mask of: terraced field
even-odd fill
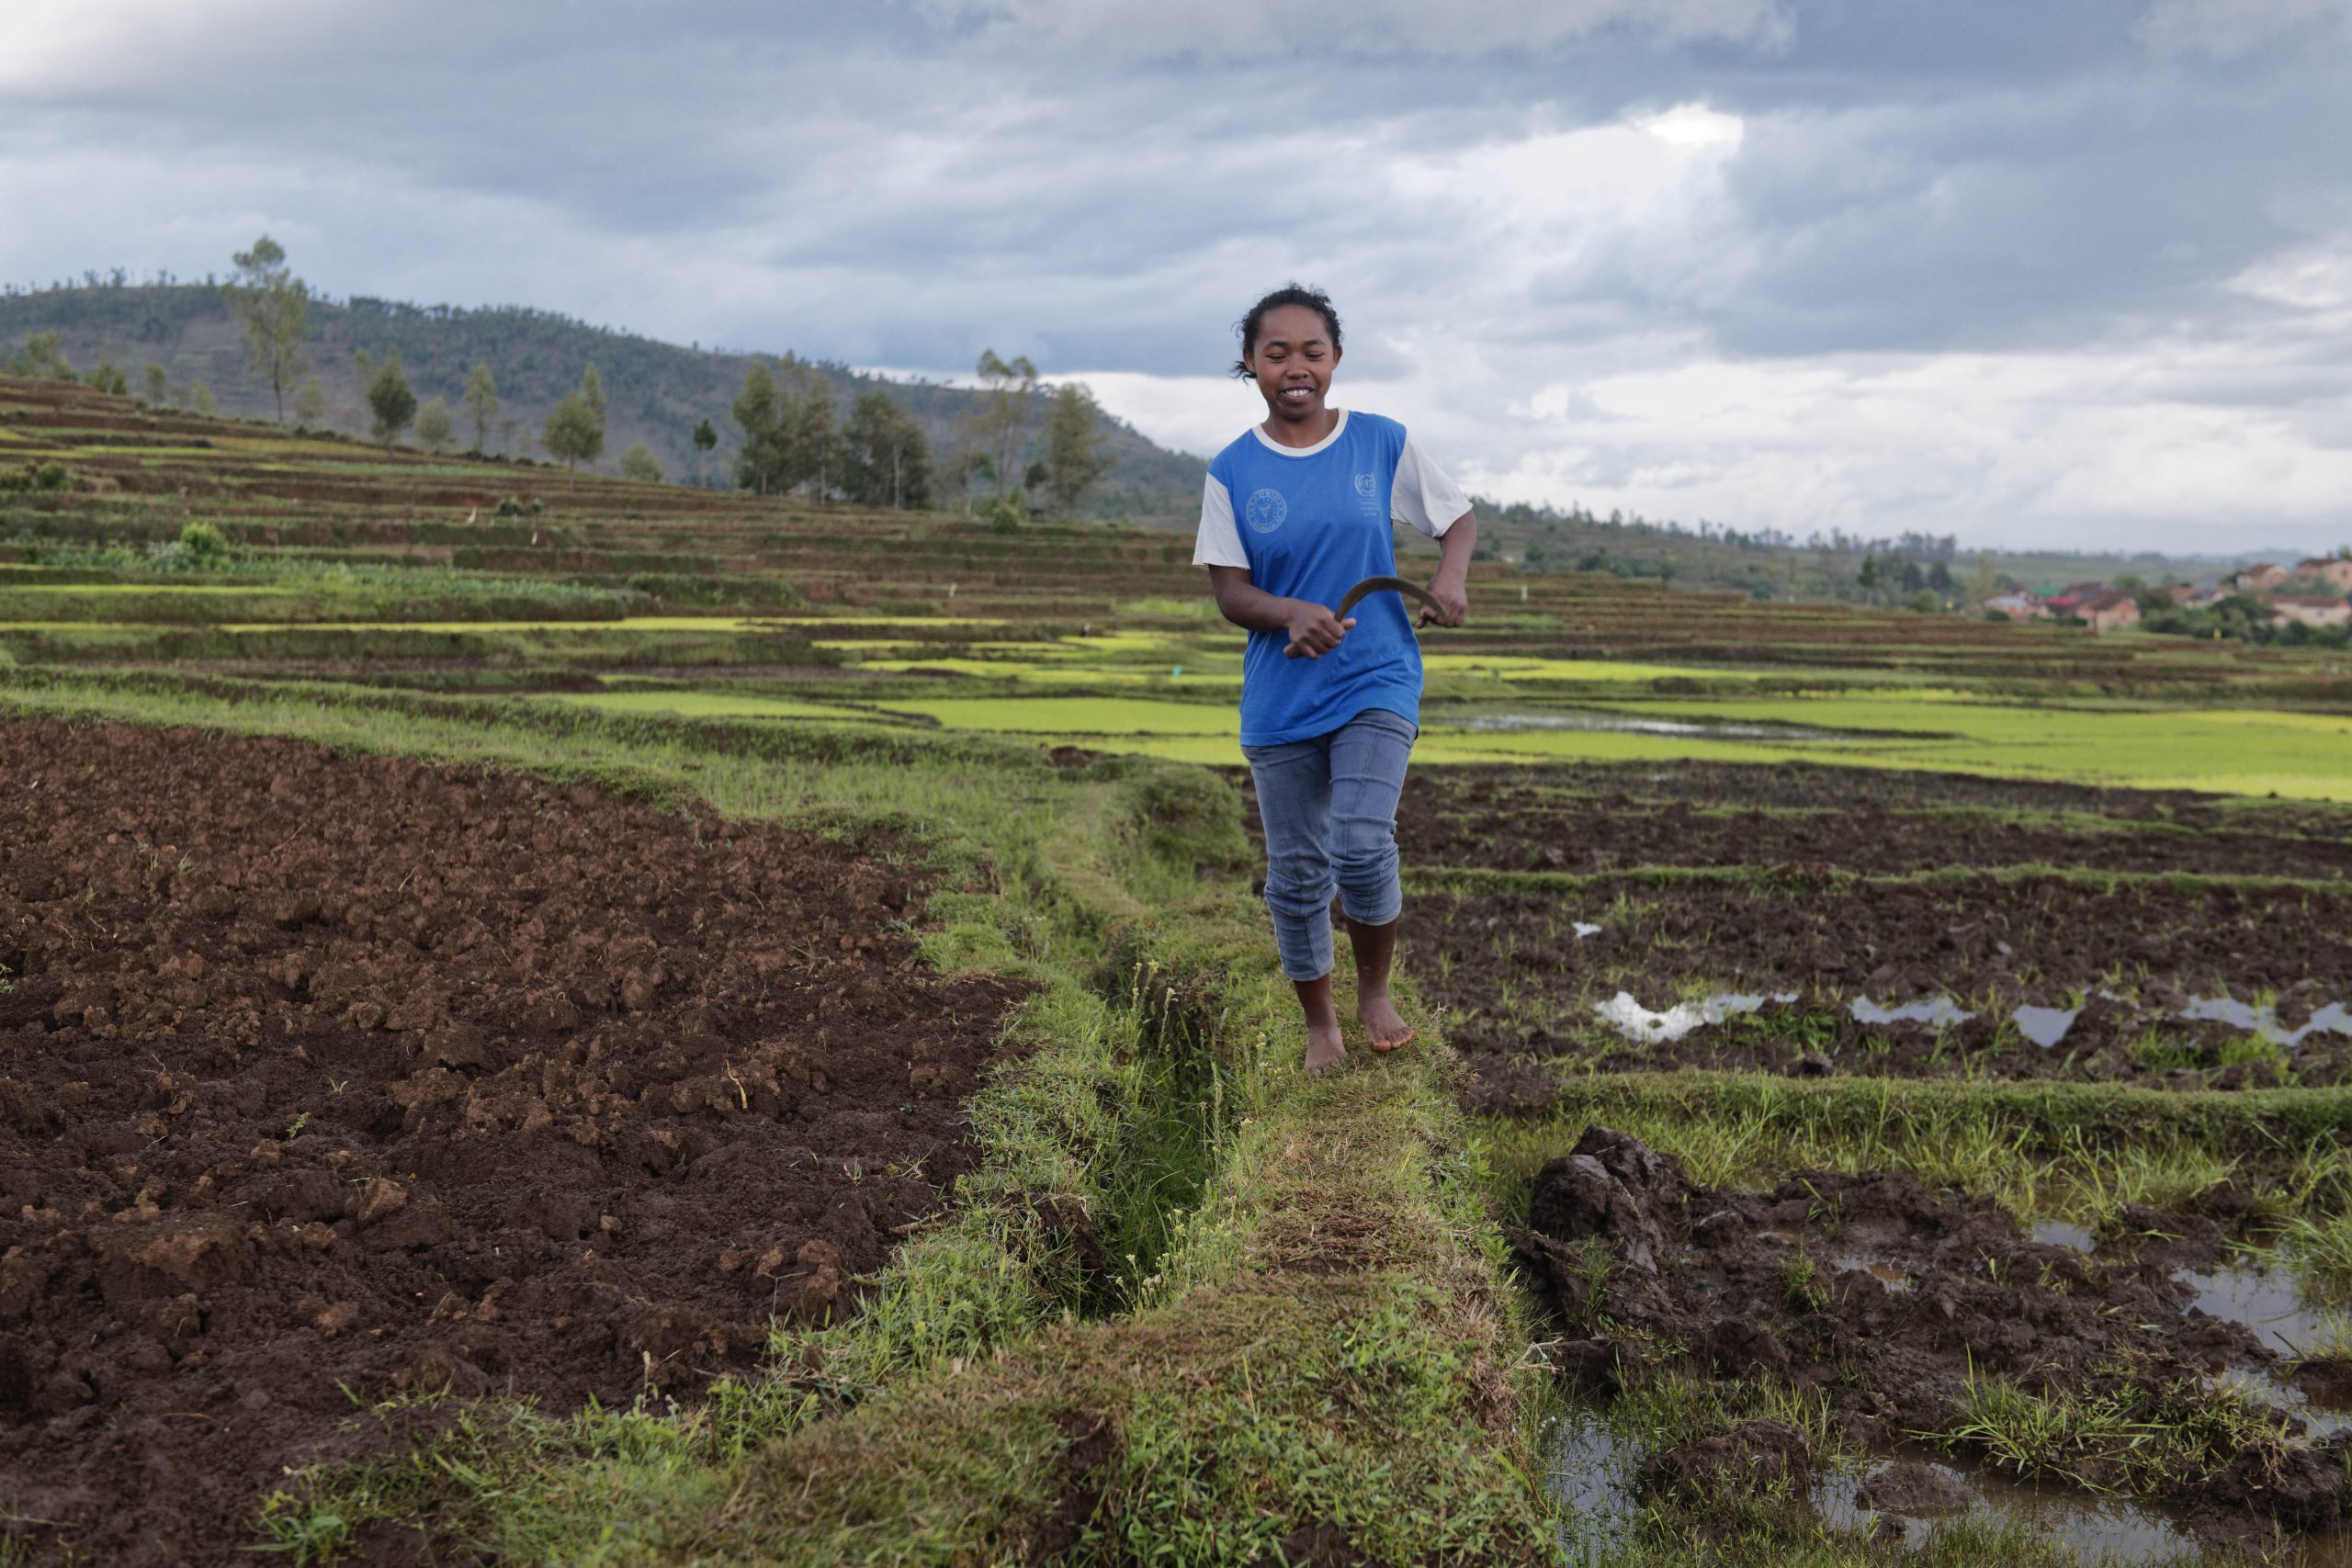
[[[1478,564],[1469,627],[1428,637],[1424,730],[1403,811],[1409,1006],[1429,1047],[1308,1081],[1257,903],[1235,721],[1239,639],[1208,610],[1183,537],[787,502],[415,454],[169,413],[60,384],[1,381],[0,570],[0,1561],[608,1562],[1762,1563],[2343,1560],[2351,1404],[2352,683],[2328,655],[1751,601]]]

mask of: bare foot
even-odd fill
[[[1309,1021],[1305,1069],[1310,1075],[1320,1075],[1329,1071],[1345,1058],[1346,1053],[1338,1021],[1334,1018],[1323,1023]]]
[[[1413,1039],[1415,1032],[1401,1017],[1387,996],[1384,993],[1360,998],[1357,1010],[1374,1050],[1385,1054],[1399,1049]]]

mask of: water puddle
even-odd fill
[[[1629,1543],[1639,1508],[1634,1491],[1639,1454],[1593,1412],[1577,1410],[1553,1422],[1546,1467],[1546,1491],[1561,1509],[1558,1543],[1566,1561],[1581,1568],[1612,1558]]]
[[[1908,1274],[1899,1267],[1883,1260],[1859,1254],[1832,1256],[1829,1265],[1833,1273],[1857,1269],[1879,1281],[1892,1292],[1908,1291],[1912,1285]]]
[[[2194,1021],[2220,1021],[2290,1049],[2298,1046],[2311,1034],[2327,1032],[2352,1035],[2352,1011],[2339,1001],[2313,1010],[2301,1027],[2289,1030],[2279,1022],[2273,1004],[2254,1005],[2230,998],[2194,997],[2177,1016]]]
[[[2034,1223],[2030,1228],[2030,1239],[2040,1245],[2065,1247],[2083,1254],[2094,1252],[2096,1246],[2096,1239],[2087,1228],[2072,1222],[2058,1220],[2041,1220]]]
[[[1954,1026],[1973,1020],[1976,1015],[1961,1008],[1948,997],[1938,997],[1926,1000],[1889,1008],[1858,996],[1849,1003],[1849,1011],[1857,1021],[1868,1024],[1915,1022],[1939,1028]]]
[[[2314,1442],[2352,1427],[2352,1411],[2331,1401],[2318,1401],[2303,1389],[2279,1381],[2265,1371],[2230,1369],[2204,1380],[2208,1388],[2232,1391],[2271,1409],[2301,1417],[2309,1427],[2308,1440]]]
[[[1783,726],[1716,721],[1690,721],[1639,718],[1611,713],[1575,711],[1556,711],[1538,714],[1507,713],[1464,717],[1455,722],[1464,729],[1502,732],[1532,731],[1608,732],[1696,739],[1819,742],[1858,741],[1875,738],[1867,732],[1822,730]]]
[[[2341,1318],[2306,1303],[2290,1275],[2283,1271],[2221,1267],[2207,1273],[2184,1269],[2172,1275],[2175,1281],[2188,1286],[2194,1293],[2193,1306],[2211,1316],[2245,1325],[2267,1349],[2290,1357],[2304,1355],[2310,1348],[2328,1342],[2341,1326]]]
[[[1902,1458],[1962,1487],[1957,1506],[1912,1513],[1873,1507],[1860,1494],[1900,1461],[1882,1457],[1859,1471],[1829,1473],[1815,1480],[1809,1497],[1825,1524],[1837,1530],[1862,1533],[1899,1531],[1906,1550],[1919,1550],[1946,1524],[1960,1519],[2022,1525],[2075,1553],[2085,1564],[2161,1564],[2194,1561],[2200,1549],[2171,1509],[2140,1500],[2096,1495],[2057,1483],[2046,1485],[2013,1481],[1990,1470],[1912,1452]],[[1560,1508],[1558,1543],[1567,1562],[1586,1568],[1618,1560],[1632,1547],[1641,1510],[1634,1486],[1642,1451],[1614,1431],[1596,1412],[1579,1410],[1557,1417],[1551,1426],[1546,1461],[1546,1491]],[[2281,1568],[2352,1568],[2352,1532],[2335,1532],[2300,1540],[2268,1561]]]
[[[2080,1009],[2063,1009],[2036,1006],[2019,1006],[2012,1012],[2012,1020],[2019,1033],[2032,1044],[2044,1049],[2051,1049],[2063,1041],[2079,1016]]]
[[[1796,992],[1764,994],[1724,993],[1709,996],[1695,1003],[1682,1003],[1663,1011],[1653,1011],[1642,1006],[1629,992],[1621,991],[1608,1002],[1593,1004],[1596,1015],[1629,1039],[1638,1041],[1671,1042],[1704,1025],[1720,1023],[1733,1015],[1756,1012],[1769,1002],[1791,1003],[1799,999]]]
[[[1990,1472],[1933,1461],[1927,1467],[1968,1488],[1974,1495],[1962,1509],[1936,1517],[1878,1511],[1860,1499],[1865,1483],[1892,1468],[1894,1461],[1879,1461],[1860,1474],[1834,1474],[1816,1483],[1813,1501],[1826,1523],[1842,1529],[1875,1530],[1883,1523],[1899,1528],[1906,1548],[1923,1547],[1945,1519],[1965,1517],[2021,1521],[2094,1562],[2163,1563],[2194,1559],[2199,1550],[2194,1540],[2164,1511],[2132,1500],[2097,1496],[2073,1488],[2038,1486],[2011,1481]]]

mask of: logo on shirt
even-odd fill
[[[1353,475],[1353,488],[1359,499],[1359,510],[1366,518],[1377,520],[1380,514],[1379,482],[1377,474],[1368,472]]]
[[[1245,505],[1245,518],[1251,530],[1263,534],[1272,532],[1281,526],[1287,515],[1287,504],[1280,491],[1264,487],[1251,493]]]

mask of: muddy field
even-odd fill
[[[2352,840],[2332,808],[1861,770],[1693,765],[1673,768],[1424,769],[1408,780],[1396,829],[1412,893],[1402,953],[1422,995],[1449,1010],[1448,1038],[1471,1059],[1479,1109],[1541,1111],[1559,1073],[1707,1066],[1817,1075],[2062,1077],[2177,1088],[2336,1084],[2352,1072]],[[1563,872],[1581,878],[1549,886],[1448,877],[1476,870]]]
[[[2188,872],[2211,875],[2335,880],[2352,876],[2352,818],[2340,826],[2291,808],[2274,820],[2243,810],[2227,815],[2136,800],[2146,815],[2112,815],[2103,823],[2087,820],[2096,806],[2112,814],[2126,802],[2101,801],[2090,791],[2068,807],[2027,808],[2047,816],[2019,820],[1995,814],[2013,807],[1889,807],[1868,798],[1840,808],[1656,801],[1618,790],[1591,795],[1524,794],[1455,782],[1450,771],[1430,769],[1412,779],[1399,813],[1399,848],[1414,863],[1590,874],[1647,866],[1815,865],[1864,874],[1905,874],[1957,865],[1983,868],[2042,865],[2120,873]]]
[[[2336,1029],[2352,970],[2352,895],[2289,886],[2143,884],[2111,888],[2052,874],[2016,879],[1965,874],[1924,881],[1817,883],[1800,873],[1783,879],[1601,883],[1567,897],[1551,892],[1422,893],[1413,897],[1408,950],[1421,987],[1458,1013],[1449,1036],[1475,1059],[1573,1058],[1617,1070],[1696,1066],[1911,1076],[1994,1072],[2015,1077],[2086,1076],[2179,1087],[2280,1082],[2277,1052],[2232,1052],[2249,1029],[2193,1015],[2224,998],[2276,994],[2271,1014],[2285,1035],[2316,1023],[2295,1055],[2297,1082],[2337,1082],[2352,1055],[2352,1028]],[[2018,1008],[2031,1020],[2068,1025],[2059,1040],[2040,1044],[2018,1027]],[[1695,998],[1702,1022],[1672,1010]]]
[[[920,967],[905,927],[921,910],[905,874],[793,832],[663,813],[585,788],[181,732],[0,725],[0,1506],[47,1555],[132,1563],[247,1562],[249,1512],[283,1467],[346,1452],[347,1385],[370,1396],[434,1389],[532,1395],[555,1407],[694,1392],[759,1355],[772,1314],[815,1322],[855,1308],[856,1283],[966,1168],[959,1102],[991,1060],[1014,990],[989,978],[942,978]]]
[[[2189,1533],[2210,1544],[2238,1548],[2338,1524],[2347,1512],[2345,1363],[2295,1357],[2233,1310],[2226,1235],[2246,1196],[2224,1184],[2197,1214],[2127,1211],[2111,1235],[2028,1235],[1989,1204],[1927,1190],[1903,1175],[1799,1171],[1770,1191],[1711,1191],[1692,1186],[1672,1158],[1599,1126],[1540,1172],[1519,1255],[1552,1315],[1549,1357],[1562,1377],[1604,1404],[1634,1382],[1662,1373],[1779,1383],[1817,1395],[1838,1437],[1859,1451],[1884,1456],[1872,1479],[1880,1513],[1933,1518],[1969,1507],[1967,1490],[1926,1458],[1971,1451],[1971,1418],[1994,1389],[2094,1412],[2039,1458],[2072,1486],[2167,1501]],[[1702,1510],[1736,1508],[1741,1493],[1770,1485],[1804,1494],[1821,1459],[1795,1427],[1758,1418],[1703,1439],[1646,1455],[1634,1483],[1644,1497]],[[1921,1434],[1948,1435],[1928,1450]]]

